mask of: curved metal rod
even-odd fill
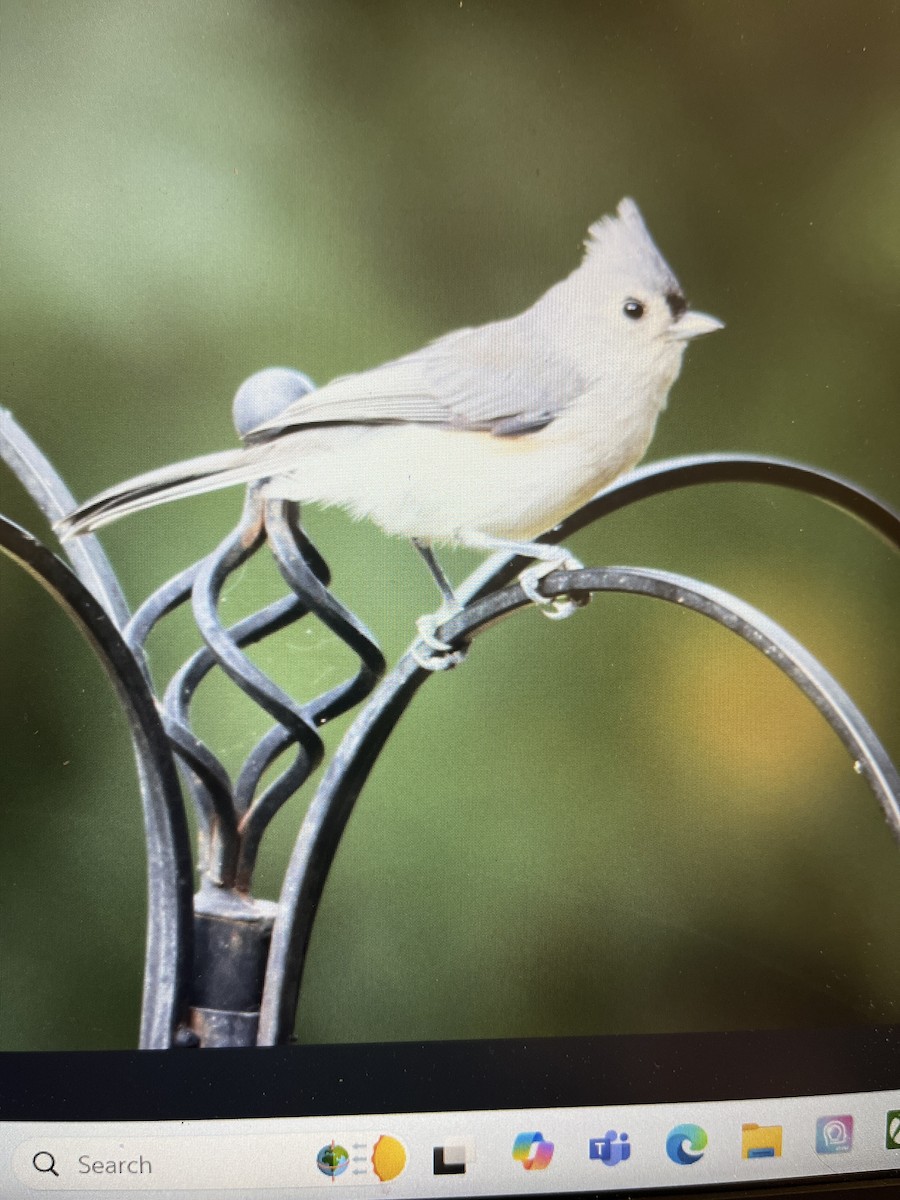
[[[798,490],[828,503],[855,518],[877,534],[890,546],[900,550],[900,514],[875,495],[842,476],[779,457],[733,454],[729,455],[691,455],[651,463],[636,469],[596,495],[585,505],[542,536],[541,541],[558,544],[597,520],[641,500],[687,487],[711,483],[745,483],[766,484]],[[459,586],[456,593],[463,604],[479,599],[514,578],[530,562],[517,556],[501,553],[492,556]]]
[[[233,788],[223,764],[195,734],[182,714],[204,678],[219,662],[214,653],[204,644],[171,680],[163,706],[164,725],[183,767],[199,819],[202,842],[201,867],[221,886],[246,885],[246,871],[240,884],[234,877],[241,871],[246,852],[242,819],[249,807],[259,780],[268,765],[296,739],[280,724],[266,734],[247,759]],[[307,609],[295,595],[285,596],[227,629],[227,636],[237,647],[249,646],[283,629],[307,613]],[[200,565],[196,565],[182,576],[182,587],[160,598],[156,614],[150,614],[142,632],[145,638],[153,622],[187,599]],[[308,759],[302,754],[282,778],[285,786],[295,791],[309,773]],[[137,623],[144,609],[134,617]],[[305,714],[311,724],[313,715]]]
[[[238,857],[235,872],[235,886],[242,891],[249,891],[262,838],[275,814],[300,788],[309,777],[311,770],[309,761],[299,748],[294,760],[251,805],[239,823],[238,829],[240,837]],[[276,725],[260,743],[260,753],[268,754],[272,762],[294,742],[293,734]]]
[[[193,953],[192,876],[190,841],[178,780],[167,737],[143,672],[113,621],[113,617],[74,572],[28,532],[0,516],[0,548],[49,592],[91,645],[113,685],[129,724],[139,771],[148,854],[148,923],[140,1045],[146,1049],[166,1049],[173,1044],[176,1028],[186,1018]]]
[[[245,760],[235,784],[235,808],[243,822],[253,802],[262,776],[271,765],[292,743],[292,735],[279,724],[270,728],[260,739]],[[292,597],[298,607],[302,607],[296,599]]]
[[[274,813],[302,784],[320,760],[324,749],[316,728],[368,695],[385,663],[371,634],[325,590],[329,567],[299,526],[299,506],[283,502],[264,503],[258,488],[250,488],[238,527],[209,555],[163,586],[143,605],[129,625],[127,635],[133,647],[142,650],[155,624],[191,597],[195,620],[206,644],[171,678],[163,699],[164,721],[201,821],[202,868],[220,886],[248,887],[261,838]],[[311,611],[324,610],[323,621],[364,660],[356,677],[302,706],[272,683],[242,652],[243,647],[261,640]],[[219,759],[190,729],[189,707],[199,686],[214,666],[220,666],[230,679],[279,722],[251,751],[234,786]],[[295,593],[226,629],[219,618],[218,603],[227,578],[261,546],[267,537],[281,573]],[[266,769],[293,744],[298,756],[258,798],[253,798]]]
[[[243,687],[248,673],[267,681],[238,649],[279,630],[306,611],[293,596],[277,602],[226,630],[219,620],[216,605],[226,577],[246,560],[265,540],[262,504],[257,490],[249,490],[237,528],[211,553],[162,586],[147,600],[129,624],[126,635],[133,648],[142,650],[155,624],[191,598],[195,617],[207,644],[190,658],[170,681],[163,698],[164,725],[180,761],[200,821],[202,869],[223,887],[233,885],[241,841],[237,825],[242,811],[229,776],[219,759],[194,733],[190,726],[189,706],[202,680],[218,664]],[[316,554],[314,568],[327,577],[327,564]],[[246,785],[246,770],[240,780]],[[313,769],[307,760],[306,773]]]
[[[371,632],[327,590],[314,566],[318,555],[299,524],[299,507],[293,503],[274,501],[265,504],[265,525],[271,549],[283,578],[305,607],[320,620],[361,659],[356,676],[302,706],[300,712],[313,730],[346,711],[370,693],[385,667],[385,660]],[[299,753],[295,762],[249,805],[240,824],[241,843],[237,877],[238,887],[249,885],[262,836],[277,811],[303,784],[316,763],[304,761]],[[275,726],[261,741],[245,765],[236,790],[242,794],[252,782],[255,786],[265,769],[296,739],[290,728]]]
[[[269,958],[258,1038],[260,1046],[282,1043],[291,1037],[305,958],[318,905],[327,875],[346,823],[376,759],[403,712],[427,676],[407,652],[354,723],[338,749],[301,826],[282,889]],[[871,727],[838,683],[808,651],[775,622],[745,602],[713,586],[669,572],[629,567],[614,567],[552,572],[541,581],[540,592],[548,597],[575,592],[616,592],[649,596],[698,612],[737,634],[768,657],[817,707],[853,757],[857,771],[865,778],[881,806],[894,836],[900,839],[900,777]],[[438,636],[451,643],[463,644],[491,624],[530,602],[516,583],[475,602],[443,625]]]
[[[218,659],[206,644],[185,664],[170,683],[163,705],[164,725],[181,762],[200,822],[205,849],[201,866],[205,871],[209,866],[209,845],[214,823],[217,819],[234,826],[233,858],[237,857],[237,819],[248,807],[257,782],[270,760],[258,764],[258,746],[249,758],[233,791],[229,777],[219,760],[194,734],[182,711],[207,674],[218,664]],[[163,585],[144,602],[126,627],[125,636],[131,648],[142,656],[146,642],[155,625],[189,599],[203,564],[202,559]],[[228,637],[240,647],[253,644],[277,632],[307,612],[294,595],[276,601],[227,629]],[[250,781],[246,775],[258,766],[258,775]],[[328,570],[320,559],[320,569]]]
[[[163,710],[164,725],[192,798],[204,849],[198,865],[200,871],[210,874],[215,883],[227,887],[231,879],[228,870],[222,870],[220,859],[230,863],[236,860],[238,843],[237,820],[233,810],[231,780],[226,770],[214,753],[186,725]],[[214,842],[217,852],[216,864],[212,860]]]
[[[218,816],[227,828],[231,809],[231,783],[226,771],[214,754],[193,733],[188,724],[179,714],[179,688],[172,694],[172,680],[160,704],[162,719],[198,817],[201,849],[199,866],[204,871],[208,868],[212,830]],[[124,630],[125,640],[141,664],[148,682],[152,688],[152,679],[145,654],[146,642],[156,625],[188,600],[204,560],[199,560],[160,586],[137,610]],[[235,820],[231,819],[233,838],[236,846]]]
[[[278,686],[244,654],[218,616],[218,603],[227,578],[266,541],[265,506],[257,488],[249,490],[243,522],[205,562],[197,577],[192,595],[195,620],[207,646],[228,678],[289,732],[285,744],[296,744],[297,759],[276,784],[265,791],[264,804],[250,805],[243,821],[245,836],[238,836],[238,818],[233,793],[229,794],[227,819],[217,821],[213,829],[208,868],[213,879],[224,886],[234,886],[240,873],[242,886],[248,886],[256,853],[264,828],[280,804],[307,778],[324,756],[324,745],[304,708]],[[183,670],[170,686],[171,692],[178,681],[179,717],[187,724],[187,709],[192,693]],[[271,752],[273,739],[266,738],[263,754]]]
[[[240,648],[256,643],[290,625],[306,614],[307,608],[292,594],[273,602],[261,611],[243,619],[227,629],[228,638]],[[178,672],[182,688],[191,696],[196,692],[203,680],[218,664],[218,660],[208,646],[203,645]],[[235,785],[233,803],[238,814],[243,813],[249,805],[258,777],[250,784],[242,783],[249,764],[259,753],[258,745],[253,751],[241,771],[239,782]],[[267,760],[258,771],[260,776],[269,764]]]
[[[257,1045],[277,1045],[291,1040],[302,974],[313,923],[325,882],[345,827],[372,766],[411,700],[428,675],[407,653],[382,682],[342,740],[309,807],[300,828],[281,890],[266,972]]]
[[[217,816],[227,825],[231,814],[231,784],[227,773],[217,758],[193,733],[188,724],[179,717],[178,688],[175,697],[166,694],[160,704],[164,727],[174,750],[198,818],[200,846],[199,866],[204,872],[208,869],[212,832]],[[202,564],[201,559],[160,586],[137,610],[124,630],[125,640],[141,664],[148,682],[152,689],[152,679],[145,654],[146,642],[156,625],[188,600]],[[237,836],[234,828],[233,835],[235,846]]]
[[[17,422],[8,410],[0,408],[0,455],[16,475],[38,507],[52,525],[76,507],[74,498],[49,461]],[[98,539],[93,535],[85,535],[66,544],[64,548],[76,575],[107,611],[121,630],[127,623],[130,613],[122,590]]]
[[[201,563],[196,562],[162,585],[145,600],[134,613],[124,630],[125,639],[134,652],[144,651],[147,639],[157,623],[176,609],[188,599]]]
[[[311,544],[295,521],[291,521],[285,502],[268,502],[266,513],[266,527],[271,547],[282,577],[322,623],[351,649],[362,661],[355,677],[313,701],[317,726],[347,711],[370,693],[386,668],[386,661],[373,634],[357,617],[334,597],[318,579],[307,561],[307,553]]]
[[[226,538],[219,548],[205,560],[198,574],[192,594],[195,619],[202,637],[226,675],[259,706],[278,722],[291,729],[295,739],[305,752],[311,762],[310,771],[321,759],[324,749],[318,734],[305,720],[300,706],[287,693],[272,682],[237,646],[220,620],[217,609],[222,590],[229,575],[246,561],[266,539],[261,502],[257,498],[258,512],[258,526],[251,541],[250,530],[240,528]],[[180,715],[186,719],[186,711]]]

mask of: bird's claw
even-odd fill
[[[583,568],[583,564],[575,556],[567,555],[559,559],[536,562],[519,574],[518,581],[524,593],[543,615],[552,620],[567,619],[591,600],[590,592],[570,595],[564,594],[549,599],[539,591],[538,585],[545,576],[557,570],[578,570]]]
[[[454,668],[464,661],[468,652],[468,646],[455,647],[437,636],[436,630],[460,610],[443,608],[436,613],[423,615],[417,619],[416,624],[421,644],[414,645],[411,652],[414,661],[425,670],[434,671],[442,671]]]

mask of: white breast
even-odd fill
[[[540,432],[502,439],[486,433],[451,430],[420,424],[324,427],[286,436],[273,445],[271,495],[344,508],[356,516],[369,518],[390,533],[437,542],[466,544],[472,531],[516,539],[530,539],[556,523],[641,458],[651,440],[660,404],[610,402],[602,396],[586,396]]]

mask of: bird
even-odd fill
[[[643,459],[680,368],[687,343],[724,327],[718,318],[690,309],[678,280],[656,246],[633,199],[624,198],[615,211],[590,225],[579,265],[518,315],[449,333],[419,349],[368,370],[339,377],[315,389],[299,372],[274,367],[256,373],[239,388],[233,405],[243,445],[144,473],[100,493],[64,517],[55,527],[62,540],[93,531],[124,516],[158,504],[238,484],[259,484],[265,497],[338,507],[412,541],[428,566],[443,597],[439,611],[419,619],[419,633],[429,649],[419,660],[431,670],[457,664],[453,649],[436,632],[460,606],[433,548],[450,544],[487,552],[507,551],[535,561],[518,577],[527,596],[552,618],[568,617],[578,605],[569,597],[548,601],[537,590],[541,577],[560,566],[576,570],[582,564],[563,547],[535,540]]]

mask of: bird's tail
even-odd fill
[[[55,524],[54,529],[62,540],[93,531],[122,517],[162,503],[235,485],[253,482],[267,474],[261,466],[259,453],[245,449],[234,449],[195,458],[145,473],[102,492],[67,515]]]

